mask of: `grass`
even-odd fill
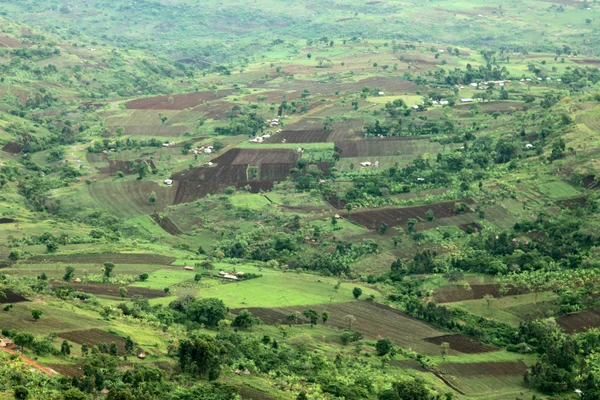
[[[279,307],[322,304],[353,301],[352,289],[357,286],[363,288],[363,297],[373,294],[377,296],[377,292],[358,284],[342,283],[338,291],[333,290],[338,280],[319,276],[278,271],[260,268],[248,264],[234,267],[239,272],[248,272],[262,274],[262,277],[240,282],[233,282],[217,280],[213,281],[211,287],[199,291],[198,295],[204,297],[217,297],[223,300],[227,306],[232,308],[255,307]],[[215,264],[216,269],[230,270],[233,266],[226,264]]]
[[[152,272],[147,280],[143,282],[137,282],[129,286],[161,290],[166,287],[170,287],[188,280],[193,280],[195,274],[193,271],[177,270],[168,270],[163,269]]]
[[[552,200],[558,200],[570,198],[578,196],[580,192],[570,185],[566,183],[558,181],[560,182],[551,182],[539,185],[539,191],[546,196]]]
[[[552,309],[551,305],[557,297],[555,293],[549,292],[537,293],[539,294],[532,293],[514,296],[509,296],[492,300],[489,310],[485,299],[469,300],[449,304],[467,311],[473,314],[492,319],[515,326],[519,326],[519,324],[525,320],[528,315],[539,317],[542,316],[544,311],[550,312]]]

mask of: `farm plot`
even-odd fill
[[[569,334],[582,332],[588,329],[600,326],[600,305],[595,307],[589,308],[579,312],[561,316],[556,319],[558,325],[564,329]]]
[[[12,290],[4,289],[0,288],[0,304],[7,304],[25,302],[29,301],[24,297],[11,291]],[[2,294],[3,292],[4,296]]]
[[[68,285],[72,287],[74,291],[79,291],[96,295],[101,296],[120,297],[119,289],[122,285],[104,284],[69,283]],[[152,299],[166,296],[163,290],[155,290],[144,288],[140,288],[128,285],[126,298],[131,298],[135,296],[140,296],[148,299]]]
[[[555,202],[559,207],[563,207],[572,210],[577,209],[586,205],[587,201],[588,200],[584,197],[579,197],[577,198],[564,200],[560,200]]]
[[[499,293],[500,285],[498,284],[482,284],[476,285],[470,285],[470,290],[468,290],[464,287],[460,285],[444,286],[436,290],[434,294],[434,298],[437,303],[450,303],[468,300],[482,299],[487,295],[491,295],[495,297],[500,297]],[[519,290],[514,287],[509,287],[505,296],[512,296],[527,293],[525,290]]]
[[[2,151],[3,151],[10,154],[18,154],[22,149],[22,148],[18,142],[14,141],[13,141],[6,144],[2,147]]]
[[[177,191],[177,185],[175,184],[171,187],[161,186],[151,181],[137,181],[114,182],[95,182],[91,185],[85,187],[94,204],[101,208],[105,208],[114,215],[127,218],[142,215],[147,215],[161,211],[166,207],[173,204]],[[156,201],[152,203],[148,200],[153,192],[156,196]]]
[[[161,217],[159,214],[155,213],[151,215],[152,218],[163,230],[172,235],[180,235],[183,233],[175,223],[167,216]]]
[[[194,278],[195,273],[190,271],[186,271],[182,269],[178,270],[171,270],[161,269],[163,270],[158,270],[151,273],[146,281],[142,282],[136,282],[128,286],[128,288],[142,288],[159,290],[163,290],[163,288],[172,286]]]
[[[312,130],[293,130],[295,131],[287,130],[282,132],[274,135],[267,139],[264,143],[321,143],[328,142],[329,138],[333,131],[326,131],[322,129],[314,129]]]
[[[0,36],[0,48],[21,48],[22,46],[21,42],[18,39],[5,36]]]
[[[24,263],[31,264],[49,263],[54,264],[58,263],[73,264],[102,264],[106,262],[111,262],[115,264],[126,264],[169,265],[175,261],[176,257],[171,257],[153,254],[129,253],[120,254],[112,253],[93,253],[89,254],[52,255],[40,255],[31,257],[24,261]]]
[[[524,103],[520,102],[502,101],[492,101],[490,102],[481,102],[477,103],[481,108],[484,113],[491,114],[495,112],[503,113],[507,113],[523,109]],[[468,113],[471,105],[459,105],[455,107],[457,111],[463,113]]]
[[[262,319],[267,324],[274,324],[278,322],[286,323],[285,316],[297,312],[301,313],[309,307],[319,312],[328,311],[330,315],[327,325],[342,329],[348,328],[349,324],[344,317],[352,314],[357,320],[352,324],[352,328],[360,332],[368,339],[389,338],[396,344],[426,354],[431,355],[439,353],[439,344],[427,342],[427,338],[444,335],[444,332],[436,328],[392,308],[382,305],[365,301],[355,301],[343,303],[297,307],[269,308],[249,308],[251,312]],[[451,354],[458,354],[459,346],[451,347]],[[302,319],[300,323],[308,323]],[[232,310],[232,312],[239,312],[239,310]]]
[[[268,91],[256,93],[244,97],[243,100],[255,103],[265,102],[266,103],[280,103],[285,100],[291,101],[292,100],[297,100],[301,98],[301,92],[297,91],[289,92],[277,90]]]
[[[197,123],[211,109],[207,109],[206,112],[192,111],[167,111],[145,110],[125,110],[122,115],[114,116],[107,119],[106,124],[115,130],[118,127],[123,127],[126,135],[159,136],[176,137],[187,131],[193,132]],[[166,120],[160,120],[164,117]]]
[[[225,90],[221,90],[197,92],[182,94],[169,95],[135,100],[129,102],[124,106],[128,109],[151,110],[183,110],[187,108],[192,108],[209,101],[223,98],[238,92],[233,89],[227,89]]]
[[[575,197],[579,195],[579,192],[575,188],[568,184],[563,182],[551,182],[543,184],[539,186],[539,191],[550,199],[555,200],[565,199]]]
[[[385,90],[388,92],[401,93],[414,92],[419,90],[419,86],[413,82],[401,79],[389,77],[382,77],[378,76],[363,79],[357,82],[352,82],[333,84],[323,83],[314,81],[302,80],[287,81],[280,84],[279,88],[283,90],[301,90],[308,89],[311,94],[333,95],[339,92],[357,92],[361,90],[366,86],[375,89]]]
[[[425,136],[421,137],[401,137],[358,140],[346,141],[336,141],[335,145],[341,149],[340,158],[361,157],[394,156],[394,155],[403,156],[409,155],[414,158],[425,153],[437,153],[442,150],[442,146],[437,143],[430,142],[428,137]]]
[[[485,362],[463,363],[443,363],[438,366],[440,371],[447,380],[464,393],[473,396],[479,395],[480,396],[488,395],[506,391],[508,389],[516,392],[526,390],[526,387],[523,380],[523,376],[527,370],[527,365],[521,361],[505,362]]]
[[[428,342],[439,346],[444,342],[449,344],[450,348],[462,353],[469,354],[475,354],[496,351],[499,349],[494,346],[484,344],[471,337],[459,334],[448,334],[450,335],[445,335],[426,338],[424,340]]]
[[[245,149],[235,148],[230,150],[218,157],[212,160],[212,162],[221,165],[228,165],[226,164],[237,165],[241,164],[250,165],[270,164],[281,163],[296,163],[301,156],[292,149],[281,149],[277,148],[271,149]]]
[[[351,220],[369,229],[378,229],[381,223],[386,223],[389,227],[406,225],[409,219],[425,220],[427,211],[432,210],[434,214],[435,218],[440,218],[449,217],[457,215],[455,208],[457,202],[445,202],[413,207],[393,208],[378,209],[353,212],[350,217]],[[470,205],[475,204],[472,199],[461,200]],[[464,212],[468,213],[472,211],[467,208]]]
[[[119,336],[100,329],[88,329],[86,330],[69,331],[59,334],[59,337],[78,344],[86,344],[90,347],[103,343],[109,345],[114,342],[117,346],[119,354],[126,354],[125,344],[125,340]]]
[[[591,131],[596,132],[600,131],[600,107],[595,109],[586,111],[579,113],[576,117],[576,123],[583,124],[588,127]]]

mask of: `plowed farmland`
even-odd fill
[[[14,303],[27,302],[28,300],[24,297],[18,294],[17,294],[10,290],[6,289],[0,289],[0,293],[4,294],[4,296],[0,295],[0,304],[7,304]]]
[[[137,181],[113,182],[95,182],[91,185],[87,186],[86,189],[94,203],[107,209],[114,215],[121,217],[135,217],[141,215],[147,215],[161,211],[166,207],[173,204],[177,189],[177,183],[170,187],[158,185],[155,182]],[[156,201],[151,204],[148,200],[152,193],[156,193]]]
[[[236,148],[230,150],[218,157],[212,160],[213,163],[224,165],[229,164],[236,165],[240,164],[253,165],[259,165],[265,163],[273,164],[276,163],[296,163],[300,157],[298,153],[290,149],[242,149]]]
[[[149,109],[156,110],[183,110],[187,108],[192,108],[209,101],[215,100],[226,97],[236,92],[236,90],[230,89],[225,90],[213,91],[208,91],[162,96],[134,100],[124,105],[129,109],[141,109],[145,110]]]
[[[83,330],[64,332],[58,335],[59,337],[78,344],[86,344],[90,347],[103,343],[109,345],[113,342],[116,344],[120,355],[125,354],[126,351],[125,346],[125,340],[119,336],[99,329],[89,329],[87,330]]]
[[[432,210],[436,219],[441,218],[448,217],[456,215],[455,208],[456,202],[451,201],[420,206],[399,208],[387,208],[353,212],[351,215],[351,220],[369,229],[378,229],[381,223],[385,223],[389,226],[401,226],[406,225],[409,219],[426,220],[426,211]],[[471,205],[474,204],[473,200],[465,198],[464,202]],[[471,212],[469,209],[465,212]]]
[[[445,342],[450,344],[450,349],[453,349],[462,353],[471,354],[475,354],[494,351],[498,350],[498,348],[493,346],[483,344],[473,338],[459,334],[452,334],[448,335],[438,336],[424,339],[428,342],[438,345],[438,346]]]
[[[595,307],[589,308],[579,312],[561,316],[556,320],[559,326],[563,328],[568,333],[577,333],[585,331],[588,329],[600,326],[600,305]]]
[[[22,47],[22,46],[21,42],[17,39],[13,38],[10,38],[6,36],[0,36],[0,48],[18,48]]]
[[[332,132],[333,131],[327,131],[316,129],[311,130],[284,131],[269,138],[264,142],[269,143],[281,143],[285,141],[285,143],[320,143],[327,142]]]
[[[23,262],[30,264],[49,263],[84,264],[102,264],[106,262],[111,262],[117,264],[139,264],[162,265],[169,265],[177,259],[173,257],[164,256],[153,254],[122,254],[100,253],[94,254],[82,254],[60,255],[42,255],[30,257]]]
[[[443,363],[438,366],[443,378],[459,391],[468,395],[477,396],[484,398],[495,393],[511,391],[511,398],[519,398],[518,394],[523,392],[526,388],[523,380],[523,376],[527,369],[527,365],[520,361],[514,361],[512,362],[486,362],[464,363]]]
[[[445,374],[450,374],[459,377],[484,376],[486,375],[493,376],[523,375],[527,369],[527,365],[520,361],[513,362],[509,361],[507,362],[485,362],[463,363],[443,363],[439,365],[440,370]]]
[[[439,345],[430,343],[424,339],[444,335],[444,332],[436,328],[389,307],[365,301],[356,301],[354,302],[298,307],[270,308],[249,308],[251,312],[262,319],[267,324],[286,323],[285,316],[297,311],[301,313],[305,310],[311,308],[319,312],[327,311],[331,314],[327,324],[341,329],[348,328],[348,322],[343,318],[347,315],[353,315],[357,321],[352,325],[352,329],[359,331],[368,339],[389,338],[397,345],[405,347],[410,347],[416,351],[431,355],[439,353]],[[456,346],[452,352],[454,352],[459,350]],[[241,310],[232,310],[235,314]],[[307,322],[302,320],[303,324]]]

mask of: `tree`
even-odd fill
[[[494,296],[489,294],[487,294],[483,297],[487,305],[487,309],[490,310],[492,301],[494,300]]]
[[[115,342],[111,342],[110,346],[109,347],[109,354],[116,357],[117,355],[118,357],[118,348]]]
[[[435,398],[427,388],[424,381],[419,378],[408,378],[408,377],[403,380],[394,382],[391,390],[387,390],[378,396],[380,400],[405,400],[409,399],[414,400],[432,400]]]
[[[194,281],[198,283],[199,282],[201,281],[202,275],[198,273],[199,274],[195,274],[194,279]]]
[[[74,274],[75,270],[72,266],[67,266],[65,269],[65,273],[63,277],[63,280],[68,282],[69,281],[71,280]]]
[[[170,292],[170,288],[167,287],[166,286],[163,290],[165,294],[168,294]]]
[[[148,166],[146,163],[142,162],[138,162],[136,166],[136,167],[138,174],[138,180],[141,180],[147,175],[148,171]]]
[[[171,308],[181,312],[184,314],[186,320],[192,321],[204,324],[209,327],[216,327],[221,320],[228,314],[229,310],[225,305],[222,300],[214,298],[208,298],[196,299],[192,297],[188,298],[184,298],[173,301],[170,305]]]
[[[323,324],[325,324],[328,320],[330,315],[329,312],[325,311],[321,314],[321,319]]]
[[[81,352],[83,356],[87,356],[89,351],[89,346],[85,343],[81,345]]]
[[[352,315],[349,314],[343,317],[344,321],[348,324],[348,330],[352,330],[352,324],[356,322],[356,318]]]
[[[145,273],[141,274],[139,276],[140,281],[144,282],[145,281],[149,278],[149,274]]]
[[[156,192],[153,191],[148,198],[148,203],[153,204],[155,204],[157,200],[157,197]]]
[[[128,336],[125,341],[125,352],[129,354],[133,352],[134,348],[134,342],[130,336]]]
[[[31,312],[31,314],[34,320],[37,322],[37,320],[39,320],[43,314],[43,313],[41,310],[37,309],[32,309]]]
[[[399,236],[393,236],[392,239],[394,246],[394,248],[397,248],[398,246],[398,244],[402,242],[402,238]]]
[[[28,389],[23,386],[16,386],[13,393],[15,400],[27,400],[29,397],[29,393]]]
[[[388,228],[388,226],[385,222],[381,222],[379,229],[379,232],[382,236],[383,235],[387,232]]]
[[[58,250],[58,246],[55,241],[54,243],[53,241],[51,242],[46,243],[46,249],[48,253],[54,253]]]
[[[60,351],[63,356],[69,356],[71,352],[69,342],[68,344],[67,340],[63,340],[62,344],[61,345],[61,349]]]
[[[311,325],[311,327],[314,327],[318,322],[319,315],[318,314],[315,310],[311,309],[310,309],[303,311],[303,315],[310,319]]]
[[[67,390],[63,395],[63,400],[88,400],[89,396],[78,389],[74,388]]]
[[[450,346],[448,342],[444,342],[440,344],[440,352],[443,359],[445,362],[445,359],[449,351],[450,347]]]
[[[13,262],[16,262],[21,259],[23,255],[20,249],[12,249],[10,253],[8,258]]]
[[[375,346],[377,353],[379,356],[383,356],[389,354],[393,352],[394,346],[390,339],[384,338],[385,339],[380,339],[376,342],[376,346]]]
[[[179,363],[182,371],[203,377],[207,377],[211,380],[215,380],[219,377],[221,370],[220,354],[221,350],[215,338],[211,336],[203,334],[195,334],[188,338],[180,341],[178,352],[179,354]]]
[[[434,214],[432,210],[427,210],[426,215],[426,219],[429,221],[433,221],[434,219]]]
[[[135,396],[131,393],[130,389],[126,388],[128,389],[115,389],[110,392],[107,397],[106,400],[137,400],[136,396]]]
[[[103,275],[106,281],[107,280],[111,277],[111,276],[113,269],[114,271],[115,265],[115,264],[111,262],[104,262]]]
[[[34,339],[33,335],[26,333],[18,333],[13,339],[14,343],[22,349],[25,347],[29,347],[33,344]]]
[[[362,289],[358,287],[355,287],[352,292],[355,299],[358,299],[362,294]]]
[[[247,310],[242,310],[234,319],[231,325],[238,328],[245,329],[251,329],[254,324],[255,324],[256,320],[257,319],[253,317],[252,313]]]
[[[415,225],[417,224],[417,220],[412,218],[409,218],[407,221],[408,228],[408,232],[412,233],[414,230]]]
[[[122,299],[124,299],[127,295],[128,291],[127,290],[125,287],[120,287],[119,290],[119,294]]]

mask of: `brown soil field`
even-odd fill
[[[62,282],[59,284],[55,282],[54,286],[68,285],[72,287],[74,291],[79,291],[95,295],[99,295],[115,297],[120,297],[119,292],[119,288],[124,286],[122,285],[106,284],[97,284],[75,283],[71,282],[67,283]],[[126,298],[131,298],[135,296],[141,296],[148,299],[158,298],[167,296],[164,291],[137,287],[127,287],[127,294]]]
[[[397,208],[386,208],[352,212],[349,218],[354,222],[359,224],[369,229],[378,229],[382,221],[391,227],[396,226],[406,225],[409,219],[426,220],[426,211],[432,210],[436,219],[447,217],[455,216],[455,204],[462,201],[470,205],[474,204],[473,199],[465,199],[461,200],[438,203],[420,206]],[[468,208],[465,212],[471,212]],[[348,218],[347,212],[345,217]]]
[[[578,64],[591,65],[596,66],[596,67],[600,66],[600,60],[596,59],[572,59],[573,62]]]
[[[485,295],[491,295],[495,297],[501,297],[498,292],[500,287],[499,284],[476,284],[470,285],[471,291],[465,290],[461,285],[451,286],[445,286],[438,289],[434,292],[434,298],[437,303],[449,303],[470,300],[483,299]],[[518,291],[515,287],[510,287],[507,294],[504,296],[511,296],[528,293],[525,291]]]
[[[469,228],[469,227],[473,229],[473,232],[480,232],[482,228],[481,227],[479,224],[475,223],[470,223],[466,224],[463,224],[456,226],[463,231],[467,231]]]
[[[10,38],[6,36],[0,36],[0,48],[18,48],[22,47],[22,46],[21,42],[17,39],[13,38]]]
[[[171,219],[167,216],[166,216],[161,220],[158,215],[159,214],[154,213],[151,217],[163,230],[172,235],[180,235],[183,233]]]
[[[16,220],[9,218],[0,218],[0,224],[6,224],[18,222]]]
[[[452,375],[457,377],[492,376],[496,377],[503,376],[524,375],[528,368],[526,364],[521,361],[515,361],[513,362],[485,362],[463,363],[443,363],[438,365],[442,373]]]
[[[229,184],[227,183],[242,182],[247,181],[247,172],[248,164],[233,165],[225,164],[214,167],[198,167],[193,169],[178,173],[172,176],[173,181],[181,181],[182,183],[195,182],[220,183]]]
[[[413,318],[395,309],[382,305],[365,301],[352,301],[354,302],[321,305],[275,308],[248,308],[254,315],[260,317],[265,324],[272,325],[279,322],[286,324],[285,316],[295,312],[302,312],[308,309],[313,309],[319,312],[328,311],[331,315],[326,325],[342,329],[348,328],[348,324],[343,318],[347,315],[352,315],[357,319],[352,328],[360,332],[368,339],[390,338],[395,344],[405,347],[410,347],[419,352],[430,355],[439,354],[439,345],[424,340],[432,337],[446,335],[444,332],[428,324]],[[456,351],[460,351],[458,347],[453,347],[453,354],[457,354]],[[232,314],[238,313],[242,309],[232,310]],[[307,323],[302,316],[301,323]]]
[[[217,120],[226,119],[230,117],[229,112],[236,104],[231,102],[223,101],[219,100],[203,104],[193,109],[193,111],[202,112],[205,118],[210,119]]]
[[[561,316],[556,319],[558,325],[566,332],[570,334],[582,332],[588,329],[600,326],[600,305],[595,307],[589,308],[579,312]]]
[[[596,180],[594,176],[588,176],[582,179],[582,186],[587,189],[600,189],[600,181]]]
[[[127,103],[125,107],[129,109],[141,109],[164,110],[183,110],[187,108],[192,108],[209,101],[215,100],[226,97],[238,91],[231,89],[227,89],[225,90],[211,91],[195,92],[183,94],[168,95],[142,99],[138,99]]]
[[[139,264],[162,265],[169,265],[177,259],[175,257],[171,257],[152,254],[132,254],[126,253],[122,254],[108,253],[94,253],[92,254],[81,254],[59,255],[52,256],[50,255],[40,255],[31,257],[23,262],[27,264],[52,263],[83,264],[102,264],[105,262],[112,262],[117,265],[120,264]]]
[[[11,142],[10,142],[4,145],[2,148],[3,151],[11,154],[15,154],[20,153],[20,152],[22,149],[20,145],[15,141]]]
[[[306,130],[288,131],[284,131],[278,134],[275,134],[265,141],[267,143],[281,143],[285,140],[286,143],[320,143],[327,142],[332,132],[333,131],[325,131],[321,129],[316,129],[314,130]]]
[[[235,165],[243,164],[250,165],[285,163],[296,163],[300,157],[298,153],[291,149],[245,149],[235,148],[230,150],[218,157],[212,160],[213,163],[224,165],[230,164]]]
[[[483,344],[475,339],[461,334],[447,334],[449,335],[438,336],[424,339],[428,342],[439,346],[445,342],[449,343],[451,350],[455,350],[462,353],[469,354],[475,354],[496,351],[500,348],[497,347]]]
[[[341,210],[345,209],[346,206],[348,202],[345,200],[341,199],[336,195],[330,195],[326,200],[327,202],[335,208]]]
[[[412,144],[416,141],[425,140],[429,140],[429,136],[412,136],[410,137],[378,138],[359,140],[354,140],[336,141],[334,145],[338,147],[343,151],[339,156],[343,158],[364,157],[369,157],[389,155],[395,155],[395,151],[412,153]]]
[[[75,376],[81,377],[83,375],[83,371],[81,366],[73,364],[44,364],[49,368],[55,371],[64,376],[72,377]]]
[[[273,185],[273,181],[236,181],[238,182],[224,181],[219,183],[206,181],[181,181],[178,186],[173,205],[191,202],[204,197],[210,194],[221,193],[228,187],[232,186],[238,189],[248,186],[250,186],[250,193],[258,193],[261,191],[268,191],[272,189]]]
[[[0,295],[0,304],[8,304],[24,302],[30,301],[24,297],[18,294],[17,294],[10,290],[6,289],[1,289],[0,287],[0,292],[4,293],[5,297],[4,297]]]
[[[70,331],[59,334],[59,337],[78,344],[86,344],[90,347],[103,343],[109,346],[113,341],[117,345],[120,355],[121,355],[126,353],[125,346],[125,340],[119,336],[99,329],[87,329],[89,330]]]

